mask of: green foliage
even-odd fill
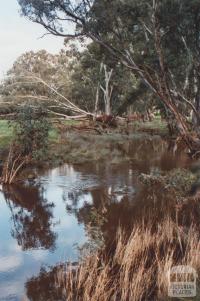
[[[0,96],[2,100],[2,105],[0,112],[2,114],[15,113],[18,105],[24,105],[24,103],[29,103],[40,106],[44,104],[46,108],[50,106],[55,112],[60,112],[60,108],[55,101],[56,94],[52,92],[51,87],[63,95],[69,96],[71,67],[73,63],[69,52],[66,56],[66,51],[62,50],[57,54],[55,55],[49,53],[44,50],[41,50],[36,52],[31,51],[24,53],[19,57],[17,58],[12,67],[8,72],[7,76],[0,86]],[[3,104],[4,100],[6,104]]]
[[[149,187],[151,187],[155,185],[158,185],[163,188],[163,191],[169,190],[173,189],[177,196],[184,196],[191,191],[192,185],[196,182],[197,178],[193,173],[185,169],[178,168],[170,171],[166,173],[161,172],[159,169],[152,170],[150,174],[144,174],[142,173],[139,177],[140,181],[145,185]]]
[[[102,64],[106,65],[109,71],[112,69],[113,71],[110,83],[112,87],[111,108],[113,113],[121,113],[125,112],[128,106],[133,103],[134,98],[138,98],[135,92],[137,89],[137,81],[134,75],[121,64],[114,62],[112,56],[101,47],[93,42],[89,44],[85,50],[76,54],[78,59],[74,60],[73,71],[70,78],[71,80],[70,94],[69,98],[71,99],[83,109],[93,112],[95,107],[95,102],[98,86],[105,86],[105,76]],[[101,88],[99,88],[99,97],[98,110],[105,111],[104,95]]]
[[[104,53],[107,61],[108,57],[106,53],[110,53],[112,64],[118,65],[119,61],[147,84],[151,91],[163,102],[163,97],[158,91],[161,87],[160,82],[163,76],[163,64],[166,75],[165,79],[171,94],[175,100],[179,111],[187,117],[191,110],[191,106],[188,106],[187,100],[193,101],[195,97],[195,106],[198,111],[200,107],[200,77],[199,73],[200,41],[199,37],[200,27],[200,2],[197,0],[158,0],[154,1],[146,0],[90,0],[86,1],[82,0],[76,1],[71,0],[67,1],[55,0],[50,1],[18,0],[23,14],[31,20],[41,23],[49,32],[59,36],[72,37],[66,20],[72,21],[76,25],[74,37],[87,37],[92,38],[94,42],[100,45],[100,49],[104,47]],[[156,46],[156,31],[161,37],[160,41]],[[162,51],[165,62],[162,63],[159,57]],[[147,99],[151,99],[151,94],[147,93]],[[154,11],[153,2],[157,5]],[[173,110],[169,106],[169,110],[173,114]],[[63,14],[65,18],[59,18]],[[158,50],[158,44],[162,50]]]
[[[45,112],[42,108],[34,108],[27,105],[20,109],[17,115],[16,121],[14,124],[14,138],[15,142],[19,147],[22,154],[25,155],[31,154],[33,159],[38,161],[42,160],[47,156],[48,148],[48,140],[50,125]]]

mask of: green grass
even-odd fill
[[[13,135],[13,130],[10,122],[6,120],[0,120],[0,148],[5,147],[9,145],[12,139]],[[50,142],[57,142],[59,135],[57,130],[53,125],[49,132]],[[72,124],[71,122],[67,123],[68,124]]]
[[[166,128],[166,122],[160,119],[161,118],[156,118],[152,121],[149,121],[144,123],[143,126],[145,128],[150,128],[154,129],[157,128],[162,129]]]
[[[65,120],[62,122],[66,125],[75,125],[73,126],[78,125],[80,124],[80,121],[76,120]]]
[[[55,125],[52,125],[51,130],[50,128],[49,134],[50,142],[58,142],[59,138],[59,134],[58,130],[57,130]],[[78,126],[80,123],[80,121],[74,120],[63,120],[62,123],[63,125],[71,127],[69,126]]]
[[[153,121],[139,122],[137,123],[137,127],[136,127],[138,131],[144,131],[146,130],[147,132],[152,131],[157,134],[162,136],[168,134],[168,130],[166,121],[161,120],[161,119],[158,115]]]
[[[52,127],[49,132],[49,136],[50,142],[57,142],[59,137],[59,135],[57,129],[54,127]]]
[[[0,147],[6,147],[10,142],[12,138],[13,134],[13,130],[11,126],[9,126],[9,122],[6,120],[0,120]]]

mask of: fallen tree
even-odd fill
[[[36,75],[29,72],[27,74],[25,71],[24,75],[18,77],[18,80],[13,79],[13,83],[10,77],[11,83],[6,85],[5,89],[8,89],[13,86],[18,86],[22,85],[21,79],[28,84],[36,85],[41,84],[47,88],[52,94],[52,96],[40,95],[36,95],[34,87],[32,88],[33,94],[22,95],[16,92],[14,95],[2,96],[2,104],[13,105],[13,100],[9,102],[7,99],[14,98],[18,107],[23,103],[28,101],[34,105],[34,102],[40,102],[41,106],[44,105],[50,113],[59,115],[63,117],[69,118],[78,118],[84,116],[93,116],[94,114],[86,111],[80,108],[63,95],[55,88],[48,83],[40,77],[36,76]],[[70,116],[69,114],[65,113],[66,111],[75,114],[80,114],[76,116]],[[62,111],[62,113],[56,112],[58,111]]]
[[[167,119],[170,124],[172,119],[175,123],[177,132],[191,153],[194,154],[199,151],[200,147],[199,127],[200,123],[199,107],[200,101],[200,80],[199,71],[200,43],[197,37],[199,34],[199,19],[200,5],[193,1],[189,3],[185,0],[181,2],[166,0],[167,1],[154,0],[150,1],[144,0],[140,2],[134,0],[130,1],[110,0],[112,1],[88,0],[89,1],[79,0],[76,5],[73,1],[63,2],[62,0],[46,1],[45,2],[29,0],[19,0],[22,10],[23,15],[29,17],[31,21],[41,24],[50,33],[54,35],[69,38],[87,37],[102,46],[116,61],[121,63],[134,73],[136,77],[141,79],[149,88],[160,101],[166,110],[169,117]],[[67,22],[75,23],[76,29],[74,35],[68,32]],[[193,120],[197,120],[191,125],[188,121],[188,112],[192,110]],[[186,112],[181,108],[184,106]],[[61,19],[61,15],[66,16]]]
[[[110,99],[111,99],[112,89],[109,92],[110,86],[109,88],[110,78],[112,74],[112,70],[108,73],[106,67],[104,64],[105,74],[105,81],[106,85],[105,90],[101,85],[101,88],[104,92],[104,98],[106,111],[106,114],[97,115],[96,109],[94,113],[86,111],[80,108],[72,102],[55,88],[41,78],[29,72],[28,73],[24,71],[24,75],[19,77],[17,81],[10,79],[12,83],[7,84],[6,89],[9,89],[10,86],[21,86],[21,81],[18,80],[20,79],[24,80],[22,81],[33,85],[41,84],[48,88],[52,92],[53,96],[50,97],[42,95],[35,95],[30,94],[26,95],[21,95],[17,93],[12,96],[8,96],[8,98],[13,97],[15,98],[15,106],[19,107],[25,105],[23,104],[29,102],[34,109],[34,103],[40,101],[40,106],[45,108],[45,109],[50,115],[55,116],[62,118],[66,120],[75,120],[79,121],[84,120],[92,120],[95,122],[99,122],[106,126],[117,127],[116,116],[107,113],[110,112],[111,108]],[[13,106],[13,101],[8,101],[4,95],[3,100],[1,104]],[[101,133],[101,130],[96,129],[97,133]],[[16,116],[12,112],[9,116]],[[35,91],[33,86],[33,94]],[[95,129],[94,127],[89,129]],[[3,115],[6,116],[7,114]]]

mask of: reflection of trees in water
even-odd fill
[[[111,191],[117,191],[117,187],[107,188],[102,188],[94,189],[89,192],[77,192],[68,194],[65,198],[67,211],[75,215],[80,223],[83,223],[89,238],[89,243],[94,243],[98,246],[100,242],[104,242],[108,249],[115,242],[116,232],[119,225],[122,227],[127,235],[131,232],[134,225],[149,224],[153,226],[161,223],[166,216],[170,216],[174,222],[178,223],[178,226],[183,227],[189,227],[192,221],[195,225],[200,226],[200,207],[198,202],[191,202],[179,204],[175,193],[171,190],[158,184],[148,187],[141,185],[134,197],[126,195],[119,197]],[[88,194],[89,196],[90,202],[82,202],[83,199],[87,200]]]
[[[20,186],[14,185],[16,186],[7,186],[4,191],[4,196],[10,209],[12,215],[13,227],[11,231],[12,236],[17,240],[19,246],[24,250],[35,248],[51,249],[52,251],[55,247],[56,235],[51,229],[53,215],[52,211],[54,204],[47,201],[44,197],[44,191],[40,186],[34,187],[28,187]]]
[[[66,209],[68,214],[73,214],[77,218],[78,222],[84,224],[86,233],[88,237],[88,242],[83,245],[84,246],[79,246],[79,250],[81,253],[87,250],[87,251],[95,249],[100,246],[101,246],[104,241],[104,238],[102,234],[101,226],[106,222],[105,217],[101,212],[101,206],[94,207],[94,200],[92,196],[93,192],[76,191],[74,192],[68,192],[63,194],[63,199],[66,203]]]
[[[59,266],[49,267],[50,268],[45,267],[41,268],[39,275],[35,277],[30,278],[26,283],[26,294],[30,301],[60,301],[64,300],[63,295],[62,289],[56,285],[56,278],[59,271],[63,266],[61,265],[57,265]]]
[[[116,247],[114,242],[117,228],[119,224],[127,230],[127,235],[131,231],[134,224],[139,225],[143,224],[144,227],[150,223],[153,230],[153,225],[160,223],[169,215],[175,220],[176,216],[175,205],[176,203],[172,194],[163,191],[162,187],[155,185],[156,186],[140,190],[134,200],[127,197],[123,198],[118,202],[115,197],[111,197],[107,189],[91,191],[92,203],[85,202],[82,207],[78,206],[80,199],[78,198],[83,198],[83,193],[79,192],[74,194],[70,194],[68,198],[72,197],[70,200],[70,213],[75,214],[79,221],[85,224],[91,243],[96,243],[98,236],[94,233],[97,229],[101,232],[105,240],[105,248],[101,249],[111,256]],[[27,297],[32,301],[42,301],[46,300],[53,301],[58,301],[66,300],[66,291],[59,286],[56,286],[56,281],[58,274],[67,264],[63,264],[48,268],[42,268],[38,276],[30,279],[26,282]],[[189,217],[188,212],[194,216],[200,220],[199,204],[184,204],[183,209],[180,214],[181,220],[179,221],[179,225],[183,224],[187,225],[185,218]],[[191,216],[187,224],[192,221]],[[91,228],[87,226],[91,224]]]
[[[83,223],[87,232],[89,239],[89,247],[91,251],[91,245],[97,246],[102,240],[105,244],[105,250],[112,256],[115,245],[115,238],[117,229],[119,225],[126,230],[127,236],[132,230],[134,225],[152,225],[152,230],[154,224],[156,225],[169,215],[176,221],[177,216],[176,203],[176,197],[169,191],[158,185],[150,187],[140,187],[136,195],[130,197],[126,195],[120,197],[116,194],[117,188],[114,184],[112,187],[95,188],[90,191],[85,191],[65,192],[63,198],[66,203],[67,212],[76,216],[79,223]],[[47,268],[42,268],[38,276],[30,279],[26,282],[27,297],[32,301],[39,301],[50,300],[48,301],[66,300],[63,296],[63,292],[61,288],[56,286],[56,280],[57,274],[62,266],[58,266]],[[179,225],[191,225],[192,215],[197,223],[200,219],[200,208],[198,204],[184,204],[178,216],[179,220]]]
[[[84,245],[81,251],[83,252],[81,255],[88,251],[93,251],[93,245],[96,246],[101,240],[101,235],[102,235],[105,246],[102,251],[108,252],[111,257],[115,248],[115,238],[117,229],[119,225],[127,230],[127,236],[130,230],[131,231],[134,224],[141,223],[143,222],[148,224],[148,220],[152,220],[152,223],[157,223],[169,214],[174,207],[174,202],[173,195],[169,196],[161,190],[161,187],[152,187],[152,188],[140,190],[134,199],[125,196],[118,200],[115,195],[111,195],[111,190],[108,188],[90,190],[90,193],[81,191],[69,194],[65,197],[68,212],[75,215],[80,223],[83,223],[89,237],[89,244]],[[42,268],[38,276],[30,279],[26,282],[27,297],[32,301],[42,301],[46,300],[53,301],[58,301],[66,300],[66,292],[62,290],[62,288],[56,285],[57,274],[62,270],[66,263],[63,264],[48,268]],[[89,193],[90,202],[87,202],[87,197]],[[85,198],[85,202],[81,201]]]
[[[93,249],[95,246],[99,247],[103,243],[107,244],[109,240],[110,241],[114,240],[116,235],[116,231],[119,225],[130,227],[131,222],[132,218],[133,204],[133,200],[126,195],[119,194],[115,193],[118,187],[113,184],[112,186],[95,189],[93,189],[89,192],[78,191],[74,192],[67,193],[64,198],[66,205],[67,212],[75,215],[79,223],[84,224],[86,232],[88,236],[89,240],[89,246],[87,242],[86,246]]]

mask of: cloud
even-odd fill
[[[12,300],[11,296],[16,296],[16,294],[21,295],[23,294],[23,286],[21,281],[19,280],[20,281],[4,282],[1,284],[0,285],[0,300]],[[11,299],[9,299],[9,297],[11,298]],[[24,300],[26,300],[25,298]],[[2,298],[4,299],[1,299]]]
[[[1,273],[6,272],[12,271],[16,269],[21,266],[23,262],[22,257],[18,256],[9,256],[5,257],[1,257],[0,260],[0,271]]]
[[[1,24],[0,33],[0,39],[1,43],[0,50],[0,79],[5,74],[12,65],[19,55],[27,51],[33,50],[36,51],[41,49],[45,49],[52,53],[57,53],[62,48],[64,39],[48,35],[43,38],[39,38],[45,33],[45,30],[39,25],[31,22],[24,18],[19,16],[19,8],[16,1],[11,0],[7,0],[2,7],[0,13]]]
[[[45,259],[47,256],[47,251],[45,250],[32,250],[31,252],[31,256],[37,261],[41,261]]]

